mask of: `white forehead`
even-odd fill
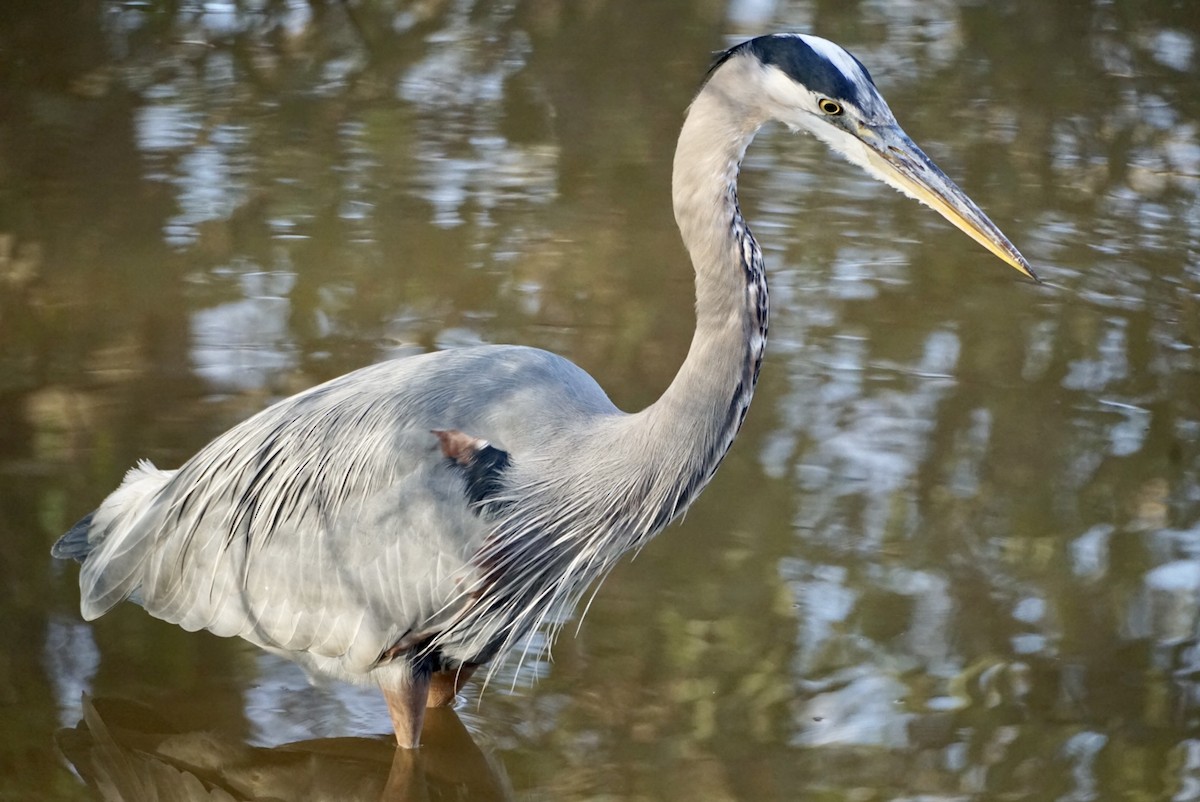
[[[855,82],[863,82],[866,77],[856,59],[840,46],[833,42],[817,36],[806,34],[795,34],[818,54],[824,57],[849,79]]]

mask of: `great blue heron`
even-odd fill
[[[673,210],[696,274],[696,328],[686,360],[661,398],[640,413],[622,413],[588,374],[561,356],[525,346],[480,346],[425,354],[366,367],[281,401],[216,438],[175,472],[143,462],[128,472],[121,486],[54,544],[53,555],[80,560],[81,614],[90,621],[128,597],[160,619],[226,636],[237,635],[298,662],[313,672],[381,687],[400,747],[418,746],[425,706],[448,704],[473,670],[505,653],[534,628],[553,625],[629,549],[639,547],[681,513],[712,477],[743,421],[756,384],[767,335],[768,297],[761,252],[739,211],[736,182],[743,153],[761,126],[772,119],[813,134],[872,176],[927,204],[1014,268],[1036,280],[1025,259],[988,218],[902,131],[863,65],[840,46],[815,36],[784,34],[753,38],[720,54],[687,112],[674,159]]]

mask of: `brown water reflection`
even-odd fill
[[[512,798],[502,773],[485,758],[453,710],[442,708],[431,711],[421,750],[398,750],[390,739],[345,738],[315,739],[263,749],[210,731],[180,731],[147,708],[119,700],[83,699],[83,721],[76,727],[58,731],[55,740],[59,749],[98,797],[111,800],[232,802],[266,799],[335,799],[350,802],[404,802],[408,800],[455,799],[502,800]]]
[[[785,28],[814,31],[843,43],[867,63],[907,129],[990,213],[1054,286],[1025,286],[933,215],[861,179],[810,142],[773,130],[753,146],[744,175],[744,206],[767,250],[775,314],[765,376],[746,428],[713,485],[686,520],[609,578],[576,637],[564,637],[550,661],[507,671],[459,714],[515,797],[713,799],[1200,799],[1196,670],[1200,669],[1200,93],[1200,17],[1190,4],[1161,1],[1042,3],[317,3],[289,3],[9,3],[0,19],[0,592],[0,799],[92,799],[55,745],[55,732],[83,722],[82,694],[142,706],[183,735],[206,733],[265,773],[283,743],[386,733],[387,717],[375,697],[342,687],[311,688],[296,669],[241,644],[172,629],[127,606],[89,626],[78,619],[75,569],[50,561],[48,545],[142,456],[173,467],[214,435],[281,395],[389,355],[465,343],[519,341],[560,351],[590,370],[625,409],[652,401],[673,374],[689,342],[691,284],[667,203],[670,157],[683,110],[711,52],[732,37]],[[362,739],[353,774],[383,787],[391,767]],[[152,719],[133,712],[108,729],[154,732]]]

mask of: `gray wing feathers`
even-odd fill
[[[190,630],[207,629],[221,636],[238,635],[266,647],[340,658],[349,671],[367,671],[386,647],[412,626],[424,624],[452,597],[454,574],[462,570],[482,526],[465,504],[440,488],[455,484],[438,454],[436,440],[429,432],[394,431],[388,449],[375,437],[336,443],[341,427],[331,420],[322,432],[301,415],[295,427],[279,426],[260,437],[260,425],[243,425],[217,440],[174,475],[151,471],[131,478],[106,504],[114,510],[116,526],[83,568],[84,615],[94,617],[137,589],[141,604],[154,615]]]
[[[219,635],[238,635],[268,648],[334,658],[342,672],[368,672],[384,650],[411,631],[434,630],[457,613],[453,606],[473,583],[471,558],[487,536],[487,523],[466,500],[462,478],[442,453],[432,429],[458,428],[516,450],[532,449],[585,416],[616,411],[589,376],[558,357],[532,349],[493,347],[431,354],[369,367],[280,402],[220,436],[174,473],[141,463],[95,513],[87,536],[92,549],[81,570],[82,610],[90,620],[130,595],[155,616],[190,629],[208,629]]]

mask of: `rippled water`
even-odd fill
[[[1200,53],[1200,15],[1187,2],[765,2],[148,3],[16,4],[0,18],[0,648],[0,799],[164,798],[901,799],[1200,799]],[[91,625],[79,619],[76,568],[51,561],[48,546],[143,457],[173,468],[215,435],[279,397],[388,356],[479,342],[522,342],[560,351],[590,371],[627,410],[652,402],[673,375],[691,338],[691,279],[669,210],[670,157],[683,112],[715,48],[765,30],[806,30],[840,41],[865,62],[909,133],[987,210],[1049,282],[1031,286],[932,214],[832,159],[812,140],[769,129],[750,150],[743,174],[743,206],[768,254],[774,317],[762,383],[746,426],[713,484],[687,517],[608,579],[576,633],[571,625],[548,660],[505,666],[482,695],[472,686],[455,716],[435,719],[418,763],[393,757],[385,708],[374,694],[345,686],[313,687],[296,667],[241,643],[179,631],[126,604]]]

